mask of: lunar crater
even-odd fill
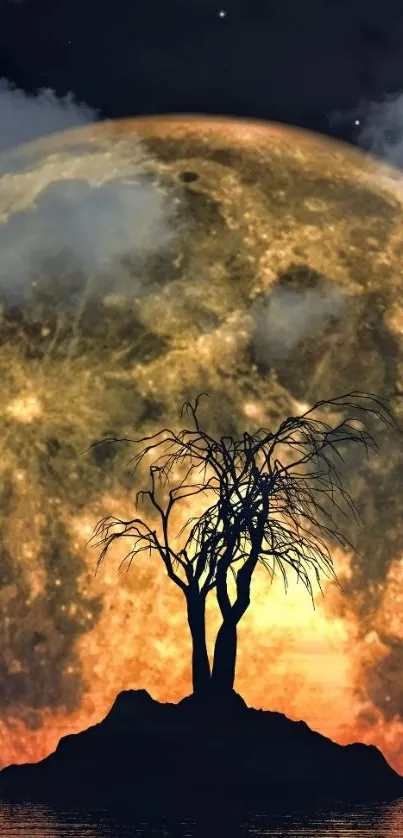
[[[88,126],[0,157],[0,379],[2,383],[0,482],[0,570],[2,711],[6,762],[40,758],[52,750],[61,734],[97,722],[120,689],[146,686],[161,700],[176,700],[189,691],[187,632],[181,602],[154,563],[141,561],[126,575],[117,575],[118,556],[101,576],[94,577],[96,554],[86,546],[97,520],[108,513],[132,514],[134,493],[140,486],[125,467],[130,451],[102,446],[80,455],[92,442],[109,435],[140,436],[177,421],[181,404],[204,390],[211,395],[205,407],[206,426],[213,432],[233,434],[280,422],[300,405],[358,388],[380,393],[400,412],[402,353],[396,305],[402,286],[401,250],[402,204],[376,175],[373,162],[351,149],[290,128],[226,120],[159,117]],[[366,521],[363,529],[351,525],[347,532],[362,554],[349,557],[350,574],[344,599],[327,591],[314,622],[306,599],[285,600],[281,586],[272,586],[266,609],[257,606],[267,587],[266,577],[257,583],[254,615],[243,634],[237,687],[249,702],[295,714],[326,734],[329,705],[337,704],[343,719],[353,719],[355,739],[370,719],[390,720],[392,707],[402,714],[403,687],[397,671],[402,641],[386,639],[386,652],[362,652],[369,627],[391,618],[390,571],[403,555],[403,528],[399,503],[403,461],[399,440],[380,435],[380,456],[368,464],[346,457],[345,480]],[[320,630],[330,639],[328,665],[334,681],[314,665],[307,651]],[[20,736],[7,737],[7,719],[20,725]],[[385,734],[383,751],[393,760],[399,758]],[[294,648],[290,675],[283,662]],[[335,552],[335,563],[348,560]],[[152,633],[165,645],[153,644]]]

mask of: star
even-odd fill
[[[225,18],[225,17],[227,13],[225,10],[221,10],[218,12],[218,16],[221,18]]]

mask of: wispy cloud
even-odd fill
[[[355,130],[355,139],[359,147],[375,155],[396,167],[403,169],[403,92],[392,94],[386,94],[382,99],[371,101],[361,101],[357,108],[343,112],[339,111],[332,112],[328,117],[330,128],[343,125]]]
[[[403,168],[403,92],[385,97],[384,101],[368,103],[361,119],[359,116],[358,144],[365,149],[379,156],[398,168]]]
[[[111,134],[111,144],[97,145],[95,128],[95,141],[73,143],[55,153],[52,139],[43,140],[33,155],[15,149],[0,155],[0,298],[18,304],[23,300],[26,287],[48,288],[57,273],[59,285],[56,294],[64,295],[64,306],[76,305],[78,274],[83,275],[83,288],[88,280],[92,297],[106,297],[119,301],[123,294],[135,299],[152,291],[150,268],[153,258],[171,265],[171,249],[178,228],[176,196],[167,196],[161,187],[155,164],[137,136],[129,134],[119,140]],[[77,124],[80,118],[88,121],[86,111],[68,109],[70,117],[46,122],[48,132]]]
[[[58,97],[52,89],[42,89],[33,94],[28,94],[15,86],[5,78],[0,78],[0,152],[46,135],[98,120],[98,114],[95,109],[84,103],[80,103],[76,101],[73,94],[69,93],[63,97]]]
[[[320,288],[308,288],[298,291],[279,287],[274,290],[269,299],[267,304],[258,308],[256,312],[254,342],[256,356],[260,362],[269,363],[285,359],[301,341],[305,339],[313,329],[326,322],[331,318],[340,316],[346,304],[345,296],[342,291],[329,283]]]

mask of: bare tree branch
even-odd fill
[[[96,547],[101,548],[97,569],[113,544],[124,538],[132,539],[132,547],[123,560],[129,566],[140,552],[157,553],[164,564],[168,576],[189,598],[190,593],[204,599],[215,588],[219,606],[224,620],[239,621],[248,606],[251,580],[258,562],[266,569],[272,582],[277,570],[281,574],[286,591],[291,570],[302,583],[314,601],[313,579],[321,589],[321,576],[337,578],[328,543],[337,541],[344,549],[355,550],[353,546],[334,524],[333,509],[345,516],[351,514],[359,521],[360,515],[353,498],[343,486],[341,470],[346,464],[346,452],[351,445],[361,448],[366,456],[379,450],[371,425],[391,429],[401,431],[386,401],[377,396],[356,390],[336,398],[320,401],[301,415],[286,418],[275,431],[262,427],[252,434],[245,432],[239,439],[229,436],[213,437],[204,429],[198,415],[202,394],[182,407],[181,416],[190,415],[193,427],[176,431],[168,427],[140,439],[108,438],[92,445],[120,442],[135,442],[138,451],[128,462],[134,474],[150,455],[155,459],[149,469],[149,487],[136,494],[136,509],[142,500],[149,504],[151,524],[139,515],[127,521],[109,516],[100,521],[95,530]],[[177,504],[192,502],[196,498],[205,501],[205,508],[197,515],[190,515],[177,533],[171,533],[171,514]],[[231,601],[228,585],[228,573],[234,577],[236,592]],[[335,414],[342,417],[332,423],[330,417]],[[175,538],[183,545],[174,550]]]

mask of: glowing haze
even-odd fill
[[[38,760],[53,749],[61,735],[82,729],[104,717],[120,689],[144,688],[159,700],[175,701],[190,691],[190,646],[182,593],[167,580],[158,559],[142,555],[127,573],[118,574],[119,550],[94,574],[96,554],[85,545],[101,515],[132,515],[134,491],[144,485],[144,470],[134,484],[126,465],[130,451],[99,448],[84,456],[78,454],[92,442],[110,434],[138,436],[177,422],[182,401],[206,390],[211,396],[203,411],[211,432],[236,434],[276,422],[318,400],[359,387],[388,397],[400,418],[403,349],[401,265],[403,210],[400,192],[378,178],[364,156],[338,144],[281,126],[179,117],[97,124],[0,157],[0,379],[3,383],[0,410],[0,602],[1,614],[0,705],[1,763]],[[402,771],[403,684],[401,678],[403,623],[401,604],[403,521],[399,504],[403,470],[402,442],[383,432],[378,461],[347,458],[343,476],[365,519],[361,531],[349,523],[347,533],[362,555],[347,554],[330,545],[344,591],[327,581],[314,610],[304,589],[292,582],[285,596],[281,578],[271,585],[263,570],[255,577],[252,605],[241,624],[236,688],[250,704],[284,712],[344,743],[359,739],[379,745],[392,764]],[[218,623],[213,599],[208,614],[210,649]]]

